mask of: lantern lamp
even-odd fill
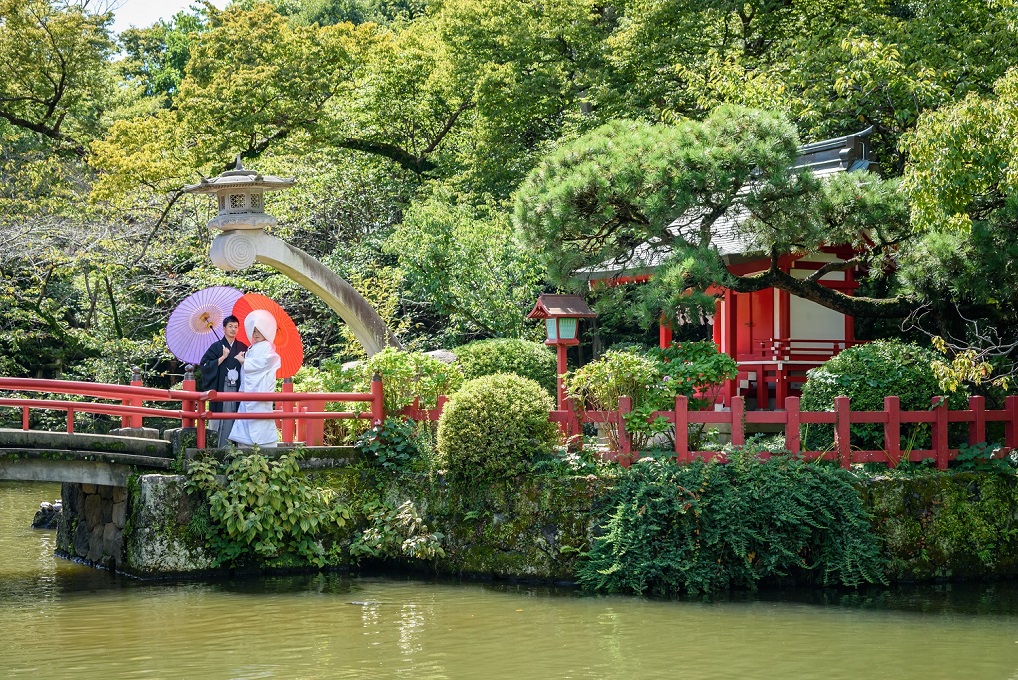
[[[542,294],[538,299],[533,310],[528,314],[527,319],[544,319],[547,338],[544,344],[557,346],[558,370],[558,408],[562,410],[565,397],[562,377],[566,371],[566,351],[568,346],[579,344],[578,333],[579,319],[597,316],[580,296],[572,295]]]

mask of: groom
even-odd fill
[[[246,351],[249,347],[236,339],[239,328],[239,320],[231,314],[223,320],[224,337],[211,345],[201,359],[202,390],[215,390],[220,393],[239,391],[241,363],[236,356]],[[235,420],[211,420],[208,429],[218,433],[219,446],[226,445]],[[209,409],[213,412],[235,413],[239,402],[211,402]]]

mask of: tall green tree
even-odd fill
[[[617,120],[559,148],[531,173],[516,195],[516,221],[532,248],[540,255],[557,282],[565,286],[579,270],[607,265],[624,270],[660,263],[659,273],[644,290],[658,309],[668,312],[683,304],[686,289],[704,290],[716,284],[742,293],[775,287],[850,315],[903,317],[915,303],[904,295],[883,299],[850,296],[822,285],[819,280],[829,272],[859,266],[872,267],[891,255],[909,229],[906,206],[896,184],[865,173],[850,173],[826,182],[791,167],[797,155],[798,140],[794,127],[778,114],[722,105],[701,123],[687,122],[677,126]],[[859,254],[845,261],[828,263],[802,280],[781,271],[780,260],[787,255],[815,252],[827,244],[852,244]],[[761,273],[739,276],[728,271],[718,248],[718,240],[734,238],[769,260],[769,267]]]

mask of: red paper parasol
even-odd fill
[[[281,360],[281,367],[277,371],[277,378],[291,377],[300,369],[304,357],[301,337],[294,323],[283,309],[273,300],[263,295],[252,293],[243,295],[234,305],[233,314],[239,318],[241,327],[237,338],[250,346],[250,341],[246,335],[244,324],[247,314],[256,309],[268,311],[277,321],[277,331],[274,340],[275,349]]]
[[[235,304],[244,295],[240,290],[225,286],[216,286],[197,291],[183,300],[171,314],[166,327],[166,339],[169,350],[180,360],[188,363],[197,364],[212,343],[222,338],[222,320],[231,314]]]

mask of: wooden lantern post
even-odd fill
[[[544,319],[547,339],[544,344],[557,346],[557,409],[563,410],[565,402],[565,393],[563,377],[567,370],[567,347],[580,344],[578,337],[579,319],[584,318],[592,318],[596,315],[579,295],[541,294],[538,299],[533,310],[528,314],[527,319]]]

